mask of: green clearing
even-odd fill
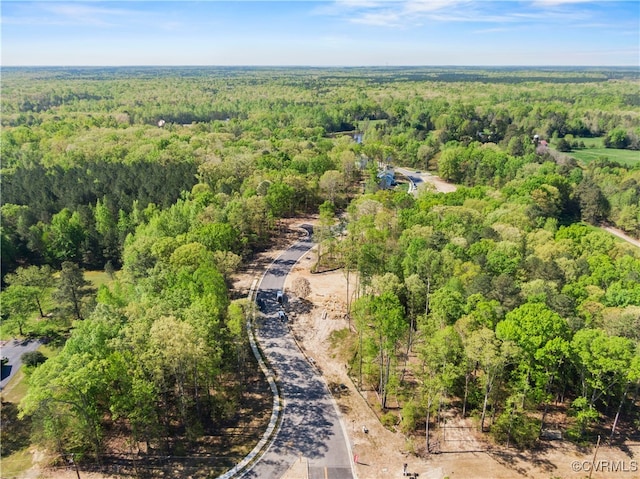
[[[582,162],[587,164],[600,158],[605,157],[612,161],[625,165],[632,166],[640,163],[640,151],[629,150],[625,149],[618,149],[604,148],[602,138],[575,138],[585,142],[586,148],[572,151],[567,154]]]
[[[103,271],[97,270],[93,270],[91,271],[85,271],[84,276],[86,280],[91,282],[95,288],[97,288],[104,284],[110,284],[113,280],[109,275],[109,274]]]
[[[2,401],[18,404],[26,394],[28,389],[28,385],[23,368],[21,367],[20,369],[6,385],[2,393]]]
[[[29,451],[29,447],[24,448],[5,457],[2,457],[2,477],[22,477],[32,466],[32,455]]]

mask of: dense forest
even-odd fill
[[[376,389],[383,413],[392,394],[402,405],[402,423],[382,417],[408,434],[429,426],[444,409],[456,408],[462,416],[476,415],[481,431],[490,431],[495,440],[525,447],[536,443],[551,405],[564,404],[570,419],[569,437],[579,442],[605,427],[613,441],[621,423],[637,429],[640,380],[640,250],[597,228],[609,224],[640,238],[640,79],[636,70],[420,69],[81,68],[71,69],[6,68],[2,80],[2,334],[59,336],[59,353],[29,371],[29,390],[20,407],[39,441],[56,450],[100,458],[107,448],[108,431],[116,424],[135,440],[160,450],[172,450],[174,434],[193,441],[235,416],[245,383],[244,370],[250,357],[244,323],[252,305],[232,299],[230,277],[270,244],[282,218],[321,213],[317,237],[325,257],[359,278],[350,311],[354,329],[350,371],[359,387]],[[460,187],[453,193],[380,188],[377,176],[380,163],[430,170]],[[585,164],[571,155],[598,140],[607,154]],[[84,278],[84,269],[105,270],[115,279],[95,289]],[[636,161],[617,161],[619,151],[639,151]]]

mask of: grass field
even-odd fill
[[[94,287],[97,288],[103,284],[108,284],[113,280],[106,272],[97,270],[95,271],[85,271],[84,276],[87,281],[91,282]]]
[[[568,154],[577,160],[584,163],[588,163],[602,157],[605,157],[612,161],[631,166],[636,165],[640,163],[640,151],[636,151],[623,149],[614,149],[604,148],[602,138],[576,138],[585,142],[586,148],[569,152]]]
[[[5,457],[2,457],[2,477],[23,477],[26,471],[30,469],[32,465],[32,455],[27,447],[24,448]]]

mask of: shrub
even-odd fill
[[[562,138],[562,139],[558,140],[556,147],[557,150],[561,152],[570,152],[572,148],[571,144],[566,139]]]
[[[413,437],[408,437],[405,442],[405,450],[408,454],[415,455],[417,454],[417,447],[415,443],[415,441]]]
[[[534,445],[538,437],[540,428],[540,424],[539,420],[530,417],[520,411],[512,412],[506,409],[499,417],[491,428],[491,434],[497,442],[504,444],[508,443],[520,449],[529,448]]]
[[[22,361],[25,366],[36,367],[45,362],[47,358],[44,354],[39,351],[30,351],[32,352],[27,352],[22,355],[21,358]]]
[[[390,429],[394,427],[398,422],[398,418],[394,413],[388,412],[381,416],[381,422],[386,428]]]
[[[416,422],[418,413],[418,409],[414,401],[408,401],[403,405],[402,412],[402,419],[400,425],[401,431],[406,434],[416,429]]]
[[[572,427],[567,430],[567,437],[573,441],[579,441],[584,438],[585,435],[590,427],[599,417],[598,412],[589,404],[587,399],[582,396],[575,399],[572,403],[569,415],[575,417],[575,422]]]

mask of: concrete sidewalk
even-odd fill
[[[308,461],[305,457],[300,457],[300,459],[295,461],[291,466],[287,472],[280,479],[308,479]]]

